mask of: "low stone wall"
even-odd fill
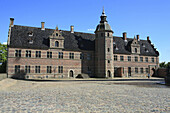
[[[2,80],[6,78],[7,78],[7,74],[5,73],[0,73],[0,80]]]
[[[163,77],[167,76],[167,69],[165,68],[159,68],[157,71],[157,77]]]

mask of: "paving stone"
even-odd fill
[[[36,112],[40,113],[45,112],[83,112],[87,113],[92,112],[125,112],[130,113],[132,112],[137,113],[156,112],[160,113],[161,112],[166,113],[170,112],[170,87],[165,86],[157,84],[153,81],[148,82],[144,83],[140,81],[136,81],[137,85],[136,86],[134,81],[92,81],[79,81],[57,82],[42,82],[11,80],[10,78],[10,82],[14,81],[15,83],[13,85],[9,86],[4,88],[0,89],[0,112]],[[128,84],[133,82],[133,85],[128,85]],[[145,84],[145,86],[142,85]]]

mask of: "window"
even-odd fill
[[[96,38],[98,38],[98,34],[96,34]]]
[[[143,68],[140,68],[140,72],[143,73]]]
[[[30,50],[26,50],[26,57],[31,57],[31,51]]]
[[[21,50],[15,50],[15,57],[21,57]]]
[[[70,59],[74,59],[74,53],[69,53],[69,57]]]
[[[52,69],[51,66],[47,66],[47,73],[52,73]]]
[[[29,44],[33,44],[33,39],[30,39],[28,40]]]
[[[15,73],[20,73],[20,65],[15,65]]]
[[[47,52],[47,58],[52,58],[52,52]]]
[[[55,47],[59,47],[59,42],[57,40],[55,43]]]
[[[63,59],[63,52],[59,52],[58,57],[60,58],[58,59]]]
[[[108,52],[110,52],[110,48],[108,48]]]
[[[114,61],[117,61],[117,55],[114,55]]]
[[[124,61],[124,56],[120,56],[120,61]]]
[[[110,63],[110,60],[108,60],[108,63]]]
[[[30,66],[25,66],[25,73],[30,73]]]
[[[109,33],[107,33],[108,38],[109,37]]]
[[[33,36],[33,32],[31,30],[28,34],[28,36]]]
[[[56,36],[58,36],[58,33],[56,33]]]
[[[138,62],[138,58],[139,57],[135,56],[135,62]]]
[[[140,57],[140,62],[143,62],[143,57]]]
[[[58,73],[63,73],[63,66],[58,66]]]
[[[87,54],[87,60],[91,60],[91,55],[89,54]]]
[[[35,73],[40,73],[40,66],[35,66]]]
[[[135,48],[135,53],[137,53],[137,48]]]
[[[104,33],[101,33],[101,37],[104,37]]]
[[[135,71],[135,73],[138,73],[138,68],[136,66]]]
[[[154,62],[154,58],[150,59],[153,61],[151,62]]]
[[[131,56],[128,56],[128,61],[131,61]]]
[[[148,62],[148,57],[145,57],[145,62]]]
[[[36,58],[41,58],[41,51],[36,51]]]
[[[146,72],[147,74],[148,72],[148,68],[145,68]]]
[[[86,73],[91,73],[91,71],[90,67],[87,67],[87,71],[89,72]]]
[[[84,59],[83,53],[80,54],[80,59]]]

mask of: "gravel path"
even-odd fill
[[[0,111],[5,113],[10,112],[14,113],[15,112],[37,112],[41,113],[52,112],[106,112],[112,112],[116,113],[118,112],[125,113],[123,112],[130,113],[147,113],[152,112],[161,113],[159,112],[166,113],[170,113],[170,87],[162,85],[156,84],[156,81],[69,81],[65,82],[63,81],[59,82],[53,81],[55,82],[45,82],[25,81],[9,79],[5,79],[0,82]]]

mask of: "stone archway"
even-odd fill
[[[70,70],[69,75],[69,77],[74,77],[74,74],[72,70]]]
[[[107,77],[111,77],[111,73],[109,69],[107,72]]]

